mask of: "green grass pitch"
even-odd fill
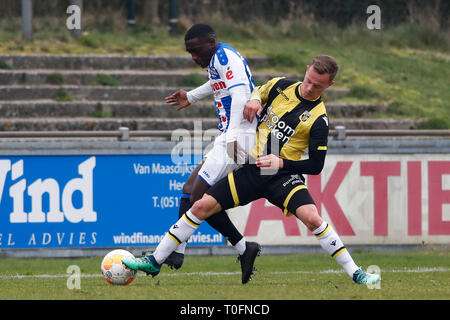
[[[174,271],[165,266],[157,277],[152,278],[140,273],[129,286],[114,286],[107,283],[102,276],[100,270],[101,257],[73,259],[24,259],[8,258],[0,259],[0,299],[39,300],[104,300],[279,300],[322,299],[379,300],[417,299],[450,300],[450,249],[442,247],[412,251],[390,253],[354,251],[352,255],[356,263],[365,269],[372,264],[380,267],[382,280],[379,288],[369,288],[363,285],[355,285],[334,260],[325,254],[263,255],[257,258],[256,263],[258,270],[251,281],[245,285],[240,284],[240,267],[233,256],[187,256],[183,266],[179,271]],[[71,265],[79,266],[81,273],[79,289],[69,289],[67,285],[70,274],[66,270]]]

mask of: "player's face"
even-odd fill
[[[215,41],[213,38],[205,39],[196,38],[185,41],[186,51],[191,54],[192,60],[203,68],[206,68],[209,64],[214,53],[215,49]]]
[[[328,87],[334,84],[334,82],[329,80],[329,74],[325,73],[326,74],[320,74],[314,70],[314,68],[307,66],[307,71],[305,75],[304,79],[301,85],[301,93],[302,97],[308,100],[314,100],[318,98]]]

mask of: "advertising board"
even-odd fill
[[[322,217],[333,226],[346,244],[410,244],[433,243],[450,243],[450,161],[447,154],[328,154],[322,174],[315,176],[306,176],[306,183]],[[229,213],[231,219],[249,240],[257,241],[262,244],[283,245],[317,244],[317,241],[301,222],[293,216],[285,217],[281,210],[264,199],[260,199],[245,206],[232,209]]]
[[[164,234],[178,218],[178,208],[183,185],[195,165],[173,162],[170,155],[126,155],[16,156],[0,157],[0,248],[106,247],[141,246],[156,246]],[[197,245],[210,245],[225,244],[225,238],[205,223],[191,236],[190,243]]]

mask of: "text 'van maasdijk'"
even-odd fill
[[[10,214],[10,223],[25,223],[30,222],[34,223],[45,222],[63,222],[65,217],[69,222],[76,223],[81,221],[88,222],[93,222],[97,221],[97,214],[93,209],[93,173],[96,163],[96,157],[91,157],[78,165],[78,172],[81,176],[68,181],[65,186],[61,187],[54,178],[38,179],[27,186],[27,181],[24,175],[24,164],[23,159],[11,164],[11,160],[0,160],[0,206],[7,192],[4,188],[8,174],[11,170],[10,178],[13,183],[9,189],[9,195],[12,199],[13,206],[13,210]],[[82,196],[82,205],[79,209],[75,207],[72,201],[72,197],[75,191],[81,192]],[[49,211],[44,214],[42,206],[42,198],[45,193],[48,193],[49,205]],[[25,189],[31,200],[31,212],[24,212],[25,194]]]

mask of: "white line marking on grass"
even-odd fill
[[[17,274],[15,275],[0,275],[0,279],[17,279],[38,278],[46,278],[44,279],[51,278],[66,278],[72,275],[73,274],[43,274],[27,275]],[[87,278],[94,277],[99,277],[103,275],[101,274],[82,274],[79,276]]]
[[[242,272],[193,272],[181,273],[163,273],[158,276],[162,277],[195,276],[217,276],[240,275]],[[444,267],[432,268],[427,267],[425,268],[401,269],[381,270],[382,273],[420,273],[443,272],[449,272],[450,268],[442,268]],[[14,275],[0,275],[0,279],[18,279],[41,278],[66,278],[70,276],[70,274],[43,274],[29,275],[18,274]],[[284,272],[280,271],[270,272],[262,272],[265,274],[278,275],[301,274],[331,274],[344,273],[344,270],[340,270],[328,269],[330,270],[314,271],[288,271]],[[79,275],[84,278],[88,278],[103,277],[102,273],[94,274],[83,274]],[[143,273],[139,273],[138,276],[145,276]]]

